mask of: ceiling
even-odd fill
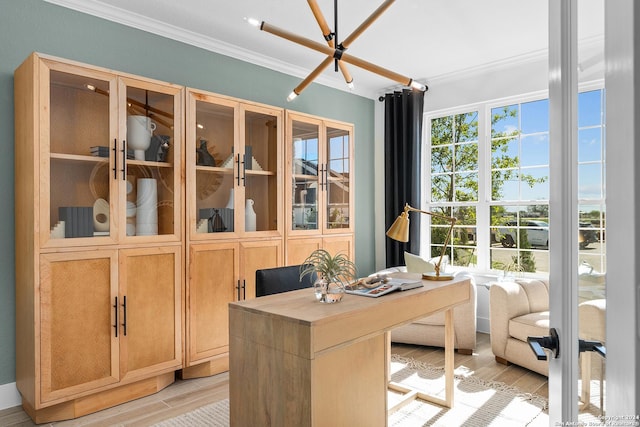
[[[398,0],[351,45],[347,53],[426,84],[449,75],[533,57],[546,55],[548,36],[548,0]],[[184,42],[303,78],[325,58],[322,54],[259,30],[247,24],[243,18],[252,17],[313,40],[324,43],[322,35],[307,2],[301,0],[45,0],[50,2]],[[579,39],[587,43],[602,43],[604,31],[604,0],[579,0]],[[338,38],[340,42],[375,10],[384,0],[343,0],[338,3]],[[355,83],[354,93],[374,99],[386,90],[399,87],[397,83],[356,67],[348,66]],[[315,80],[319,83],[348,91],[341,75],[335,72],[333,64]],[[334,0],[316,0],[331,29],[334,22]]]

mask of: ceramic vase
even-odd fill
[[[256,231],[256,214],[254,208],[254,201],[251,199],[247,199],[245,209],[245,231]]]

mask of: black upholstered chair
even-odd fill
[[[256,297],[285,292],[299,289],[312,287],[317,277],[315,273],[305,276],[300,282],[300,265],[288,266],[257,270],[256,273]]]

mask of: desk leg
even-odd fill
[[[445,312],[445,399],[444,406],[451,408],[453,404],[454,382],[454,347],[455,343],[454,338],[453,309],[450,309]]]
[[[425,394],[394,382],[388,382],[388,389],[403,394],[401,400],[393,406],[388,408],[388,413],[391,414],[410,402],[416,399],[422,400],[437,404],[451,409],[453,405],[454,383],[454,348],[455,342],[454,338],[453,313],[453,309],[449,309],[445,311],[445,370],[444,374],[445,378],[445,398],[443,399]]]

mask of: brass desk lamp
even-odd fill
[[[439,258],[434,267],[435,272],[426,272],[422,273],[423,279],[434,280],[452,280],[454,275],[446,274],[441,274],[440,269],[442,261],[452,234],[456,218],[450,217],[427,211],[420,210],[412,207],[408,204],[405,204],[404,210],[397,218],[385,234],[396,241],[405,242],[409,241],[409,212],[415,211],[432,216],[436,218],[442,219],[450,223],[450,226]]]

